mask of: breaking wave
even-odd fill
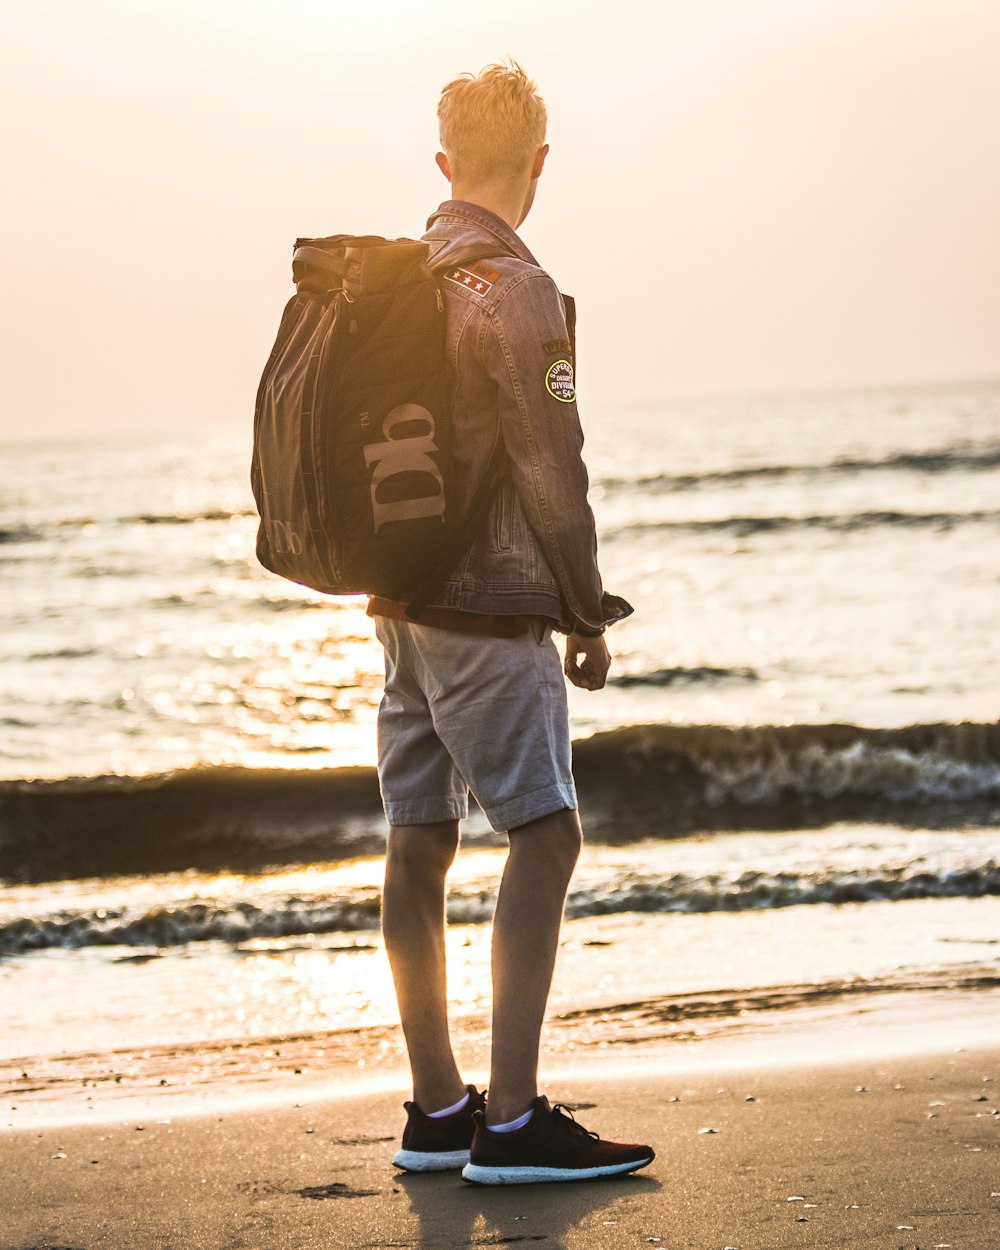
[[[752,669],[744,667],[731,668],[706,666],[667,668],[608,677],[607,685],[623,688],[648,687],[666,687],[678,685],[710,684],[735,681],[755,682],[759,680],[759,675]]]
[[[94,526],[123,526],[186,525],[201,522],[227,522],[256,516],[254,509],[239,508],[235,509],[208,509],[185,513],[147,513],[132,515],[99,517],[89,516],[64,516],[55,520],[30,526],[22,525],[0,530],[0,544],[39,541],[55,533],[66,531],[78,531]]]
[[[565,912],[570,919],[621,913],[697,913],[770,909],[799,905],[986,896],[1000,894],[1000,859],[976,860],[969,855],[954,853],[931,864],[920,854],[908,862],[856,868],[825,866],[810,870],[747,870],[731,873],[639,873],[621,870],[614,878],[571,888]],[[0,954],[12,955],[53,948],[74,949],[89,946],[171,947],[209,940],[240,943],[255,939],[378,929],[381,897],[373,886],[341,893],[236,899],[186,899],[153,907],[55,911],[43,915],[12,917],[0,924]],[[491,921],[495,901],[492,889],[473,884],[450,893],[446,910],[451,923],[478,924]]]
[[[127,525],[131,524],[154,525],[177,525],[201,522],[228,521],[258,515],[253,510],[208,510],[187,514],[141,514],[136,516],[119,518],[116,523]]]
[[[882,729],[835,724],[777,726],[633,725],[574,743],[577,786],[588,835],[597,841],[626,842],[711,830],[815,828],[836,820],[883,821],[927,827],[1000,824],[1000,723],[941,723]],[[188,869],[256,871],[277,864],[321,862],[381,851],[385,829],[374,768],[288,770],[203,767],[148,777],[110,777],[0,782],[0,877],[21,882]]]
[[[638,478],[602,477],[595,484],[606,490],[655,490],[659,493],[689,491],[707,487],[714,488],[749,482],[764,483],[789,479],[809,480],[840,476],[856,476],[863,473],[904,472],[923,474],[988,471],[1000,467],[1000,444],[978,447],[956,447],[924,452],[906,452],[876,458],[844,457],[820,464],[780,464],[752,466],[700,473],[656,474]]]
[[[880,526],[947,531],[968,524],[1000,524],[1000,511],[985,510],[965,512],[910,512],[890,510],[875,510],[844,514],[809,514],[797,516],[733,516],[705,519],[639,521],[601,533],[603,539],[613,539],[651,531],[702,533],[726,533],[741,537],[798,530],[821,530],[844,533],[869,530]]]
[[[23,525],[7,529],[0,529],[0,544],[9,544],[38,541],[44,536],[38,529]]]

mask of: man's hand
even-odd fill
[[[566,675],[572,684],[582,689],[597,690],[604,687],[611,662],[611,657],[603,635],[596,637],[584,637],[575,633],[568,636],[566,647],[566,655],[564,669]],[[582,663],[578,661],[581,655],[584,657]]]

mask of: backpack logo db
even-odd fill
[[[446,308],[427,242],[341,235],[296,241],[292,262],[297,293],[287,304],[257,392],[251,482],[260,517],[256,554],[267,570],[328,594],[371,593],[406,603],[413,616],[432,599],[484,524],[506,463],[499,433],[484,476],[464,516],[456,503],[457,487],[451,420],[451,384],[445,350]],[[498,251],[481,247],[453,255],[443,275]]]
[[[374,469],[371,480],[371,500],[375,534],[387,522],[437,516],[443,519],[445,510],[445,485],[443,475],[432,456],[439,450],[434,441],[435,425],[431,412],[417,404],[403,404],[391,410],[382,424],[385,442],[366,446],[364,452],[366,464]],[[406,485],[418,486],[432,484],[435,489],[393,499],[393,479],[407,477]],[[400,434],[394,432],[401,428],[415,425],[424,429],[422,433]]]
[[[268,537],[272,547],[277,553],[286,554],[301,555],[304,548],[302,537],[291,528],[288,522],[273,517],[267,524]]]

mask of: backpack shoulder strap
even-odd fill
[[[416,620],[441,588],[458,559],[470,548],[485,521],[505,474],[507,460],[498,413],[497,429],[485,471],[464,518],[447,549],[435,567],[409,595],[406,610],[407,617]],[[428,264],[436,276],[445,270],[477,261],[512,255],[500,245],[495,243],[470,247],[452,255],[445,264],[436,263],[432,257]]]

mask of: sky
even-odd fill
[[[996,0],[579,0],[509,0],[502,6],[436,0],[6,0],[0,98],[8,124],[0,145],[4,182],[2,333],[5,389],[0,439],[221,432],[249,426],[257,381],[290,289],[291,246],[296,236],[352,232],[415,237],[449,188],[435,164],[437,94],[448,79],[511,55],[534,77],[549,109],[551,153],[522,238],[579,308],[579,391],[583,410],[688,394],[886,385],[1000,377],[1000,8]]]

